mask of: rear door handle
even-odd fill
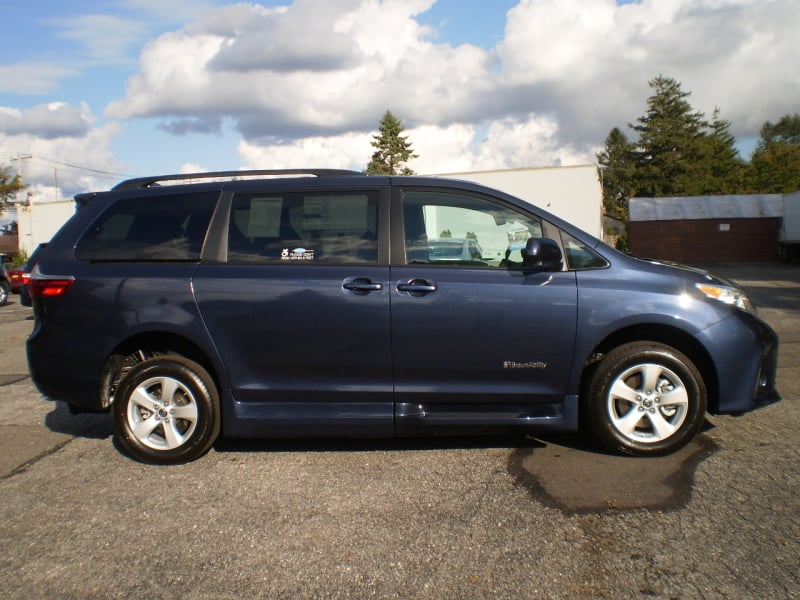
[[[399,281],[396,286],[398,291],[407,292],[414,294],[422,294],[436,292],[438,288],[434,282],[419,278],[415,278],[407,281]]]
[[[359,293],[367,293],[375,291],[379,291],[383,289],[383,283],[373,283],[370,279],[361,277],[360,277],[346,279],[341,286],[346,290]]]

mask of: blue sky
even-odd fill
[[[661,73],[680,80],[694,107],[709,116],[717,105],[746,153],[764,121],[800,111],[800,46],[795,41],[800,22],[795,0],[649,0],[622,3],[610,0],[301,0],[237,4],[220,0],[29,0],[4,6],[5,30],[0,43],[0,164],[16,165],[15,156],[23,155],[23,173],[35,194],[47,199],[108,187],[123,177],[177,171],[320,166],[363,169],[371,152],[369,141],[386,109],[400,117],[420,158],[411,167],[424,173],[592,163],[611,127],[624,128],[645,112],[649,80]]]

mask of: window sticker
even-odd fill
[[[314,250],[299,247],[293,249],[283,248],[281,252],[281,261],[314,261]]]

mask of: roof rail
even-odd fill
[[[364,174],[357,171],[338,169],[289,169],[267,170],[248,170],[208,172],[177,174],[145,177],[130,179],[121,182],[111,189],[116,190],[123,190],[145,188],[161,185],[158,182],[221,178],[232,178],[250,176],[311,175],[319,177],[336,177],[362,175]]]

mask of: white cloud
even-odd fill
[[[418,158],[409,161],[409,167],[419,174],[438,174],[452,172],[460,172],[474,169],[476,161],[474,147],[478,133],[478,128],[471,124],[454,124],[446,126],[428,125],[415,128],[404,132]]]
[[[84,106],[79,109],[64,103],[53,102],[43,105],[39,105],[26,110],[4,107],[0,107],[0,131],[9,136],[26,134],[45,139],[50,139],[66,137],[73,138],[85,136],[90,127],[88,111],[88,107]]]
[[[85,48],[88,53],[80,58],[81,61],[89,61],[96,64],[122,64],[134,61],[130,51],[139,47],[153,31],[160,28],[178,25],[195,18],[200,18],[214,7],[214,3],[208,0],[118,0],[113,7],[108,7],[106,12],[81,14],[71,17],[50,19],[48,23],[55,28],[57,36],[72,41]]]
[[[60,37],[77,42],[88,49],[90,59],[108,64],[129,61],[128,51],[131,47],[140,42],[147,30],[147,25],[143,22],[117,16],[101,14],[91,14],[56,20],[52,22],[59,30]]]
[[[464,124],[454,124],[446,126],[424,126],[406,129],[404,133],[418,158],[410,160],[408,164],[418,174],[433,174],[511,168],[527,166],[590,164],[594,162],[594,154],[559,144],[557,139],[558,125],[553,121],[533,115],[520,119],[508,119],[493,121],[487,128]],[[369,161],[373,150],[371,144],[373,138],[371,133],[349,133],[340,135],[308,137],[285,143],[264,143],[240,142],[238,152],[247,169],[322,167],[363,170]]]
[[[254,143],[243,140],[239,143],[238,152],[245,169],[331,168],[339,168],[360,170],[366,167],[371,155],[370,148],[371,136],[367,133],[349,133],[336,136],[308,137],[285,143]]]
[[[25,191],[33,193],[36,198],[47,201],[71,198],[75,193],[106,188],[120,176],[115,174],[123,170],[123,166],[114,158],[112,144],[122,131],[119,123],[94,124],[94,119],[85,105],[78,109],[65,104],[53,103],[22,111],[0,106],[0,124],[9,119],[26,124],[15,128],[0,126],[0,146],[4,151],[0,156],[2,163],[22,170],[23,180],[28,186]],[[59,127],[68,129],[71,122],[76,126],[64,135],[52,135]],[[25,157],[22,161],[15,160],[19,156]]]
[[[195,19],[213,9],[217,4],[212,0],[116,0],[116,4],[131,10],[147,13],[149,20],[155,19],[159,21],[177,23]]]
[[[160,130],[187,140],[206,133],[197,146],[219,144],[235,131],[243,168],[332,167],[364,169],[372,152],[370,140],[387,108],[400,118],[419,157],[409,165],[420,174],[592,162],[611,127],[623,128],[645,112],[649,80],[660,74],[679,79],[695,108],[709,115],[717,105],[737,137],[757,136],[762,123],[797,111],[800,100],[800,44],[795,43],[800,17],[794,0],[649,0],[618,6],[614,0],[522,0],[509,13],[503,39],[491,50],[466,44],[453,47],[418,19],[436,0],[286,0],[286,6],[268,7],[250,2],[213,8],[213,0],[119,0],[134,21],[89,15],[58,23],[64,33],[90,49],[93,59],[119,60],[145,36],[152,36],[139,53],[138,68],[117,100],[106,107],[105,116],[114,120],[161,118]],[[122,132],[120,124],[100,125],[84,106],[45,104],[26,110],[0,109],[0,142],[8,148],[110,171],[121,170],[111,154],[112,142]],[[56,80],[75,75],[76,70],[52,62],[0,66],[0,91],[15,93],[49,93]],[[169,159],[187,170],[219,167],[201,152]],[[181,28],[158,35],[169,23],[183,23]]]
[[[613,0],[539,0],[522,2],[510,12],[506,35],[497,50],[506,82],[520,90],[526,90],[540,112],[557,115],[566,139],[576,142],[601,139],[614,126],[623,127],[646,111],[645,100],[652,92],[645,83],[660,74],[676,78],[691,95],[692,106],[708,115],[719,105],[724,118],[733,121],[733,132],[738,135],[756,135],[763,122],[797,110],[800,80],[795,66],[800,58],[800,46],[794,42],[800,19],[795,0],[649,0],[618,7]]]
[[[0,66],[0,93],[7,94],[42,94],[50,92],[58,87],[59,80],[76,75],[77,71],[73,68],[49,62],[26,62]]]
[[[485,84],[489,68],[487,52],[471,46],[452,47],[425,41],[430,32],[412,18],[429,7],[433,0],[377,3],[373,0],[299,0],[285,10],[271,10],[255,5],[236,5],[220,10],[214,17],[156,39],[142,52],[140,73],[129,80],[126,98],[108,106],[107,115],[116,118],[221,114],[234,118],[242,135],[251,140],[261,138],[283,139],[298,135],[334,134],[371,128],[388,106],[417,122],[452,122],[478,112],[476,101],[491,90]]]
[[[141,72],[128,81],[126,101],[111,103],[106,112],[110,117],[123,119],[140,116],[167,115],[187,116],[212,112],[214,108],[212,100],[215,93],[225,100],[231,100],[246,93],[246,87],[224,87],[214,93],[211,74],[207,70],[207,64],[218,52],[223,41],[220,37],[205,35],[189,35],[184,32],[164,34],[156,41],[146,46],[141,55]],[[230,103],[229,110],[237,110],[235,104]],[[218,84],[226,84],[220,80]]]
[[[209,169],[199,165],[192,163],[184,163],[177,172],[181,174],[197,173],[201,173],[208,172]]]
[[[592,151],[578,149],[559,140],[559,126],[557,122],[549,118],[531,114],[522,119],[509,118],[494,121],[487,135],[486,141],[482,143],[473,168],[510,168],[524,166],[556,166],[594,163],[594,155]]]
[[[228,30],[222,28],[216,16],[206,26],[208,32],[216,32],[225,38],[225,42],[209,66],[214,71],[250,72],[267,71],[283,72],[302,71],[321,72],[346,68],[356,53],[354,42],[344,31],[340,32],[335,25],[331,26],[341,13],[342,7],[324,0],[308,0],[288,10],[284,7],[277,9],[268,9],[257,6],[236,6],[224,12],[230,20]],[[313,40],[313,43],[303,43],[302,40]],[[231,37],[231,31],[236,31],[236,35]]]
[[[154,39],[141,54],[139,74],[129,80],[126,97],[108,106],[107,114],[113,118],[163,117],[173,122],[163,127],[182,133],[229,117],[244,139],[239,152],[245,161],[306,165],[318,160],[365,165],[369,157],[368,144],[357,157],[356,140],[368,140],[385,109],[390,109],[406,124],[420,156],[414,169],[421,171],[441,165],[472,165],[478,168],[589,162],[613,126],[623,127],[645,112],[649,80],[662,73],[680,80],[696,108],[708,114],[718,105],[737,135],[756,135],[762,122],[796,111],[800,82],[795,66],[800,58],[794,34],[800,24],[800,13],[792,0],[647,0],[619,7],[614,0],[523,0],[509,12],[504,39],[492,50],[434,42],[437,33],[419,24],[415,17],[431,7],[434,0],[298,0],[277,9],[245,4],[230,5],[182,29]],[[485,132],[485,139],[475,140],[477,128]]]

